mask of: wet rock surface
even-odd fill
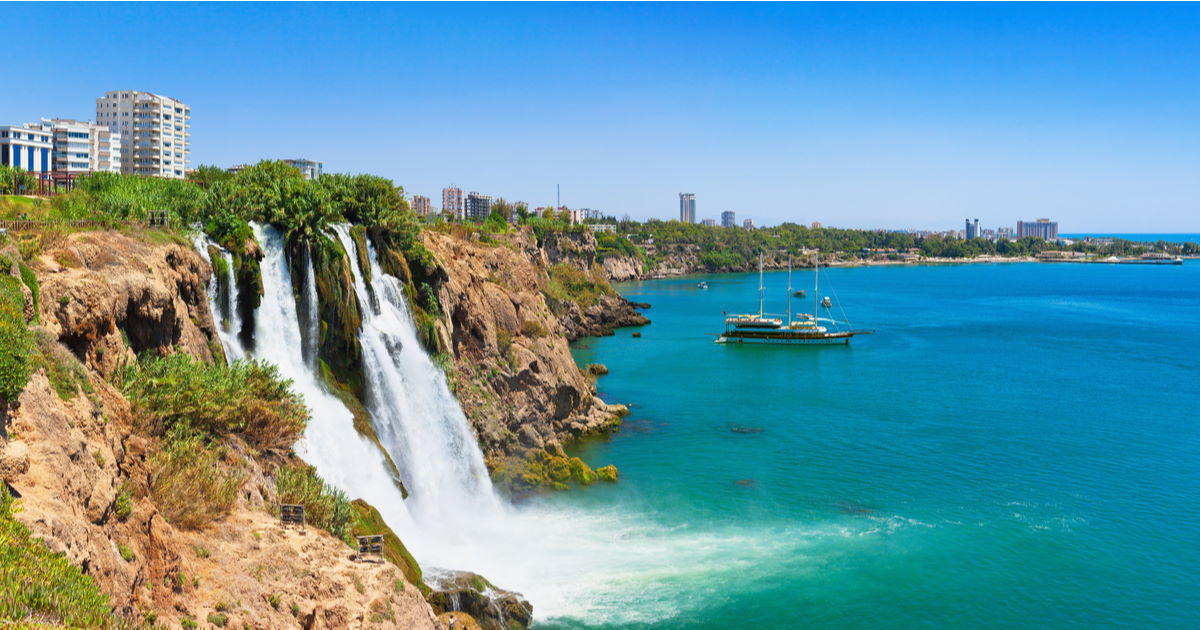
[[[518,630],[527,628],[532,621],[532,605],[520,594],[498,588],[478,574],[464,571],[454,571],[438,574],[431,579],[432,590],[427,599],[434,610],[439,613],[439,619],[448,619],[450,612],[465,612],[484,630]],[[461,627],[469,627],[466,623]]]

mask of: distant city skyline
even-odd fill
[[[193,108],[189,165],[230,166],[269,157],[310,156],[322,160],[326,172],[368,172],[390,177],[407,192],[435,199],[450,180],[490,195],[550,206],[561,182],[563,204],[637,219],[678,217],[678,190],[695,193],[701,221],[733,207],[759,225],[789,222],[859,228],[960,230],[964,216],[979,217],[983,226],[1007,226],[1029,217],[1052,216],[1072,232],[1200,232],[1200,82],[1200,5],[1147,4],[606,4],[536,5],[184,4],[62,4],[54,24],[77,41],[108,41],[105,55],[83,56],[47,41],[9,51],[13,67],[71,67],[71,74],[26,72],[0,107],[0,125],[20,125],[46,118],[95,120],[95,98],[117,88],[173,95]],[[29,19],[29,5],[0,4],[0,15],[17,24]],[[323,54],[298,58],[293,51],[320,40]],[[189,51],[186,69],[177,62],[180,49]],[[663,33],[662,23],[688,24]]]

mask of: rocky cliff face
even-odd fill
[[[547,450],[561,454],[561,441],[615,427],[623,410],[606,404],[596,396],[593,383],[577,368],[566,342],[571,332],[552,311],[542,290],[548,282],[545,257],[526,234],[499,235],[495,244],[434,232],[425,233],[424,244],[435,255],[446,274],[438,289],[438,300],[445,315],[437,322],[438,335],[453,358],[455,391],[476,430],[486,456],[494,470],[505,458],[532,450]]]
[[[207,302],[206,284],[211,272],[208,264],[186,243],[155,245],[115,232],[89,232],[70,235],[62,245],[41,255],[34,265],[40,284],[40,320],[44,328],[69,349],[79,360],[108,378],[120,363],[132,361],[142,352],[168,353],[177,348],[207,362],[224,356],[215,338],[214,321]]]
[[[175,627],[188,620],[227,627],[292,628],[396,627],[442,629],[422,592],[396,563],[354,563],[348,545],[319,529],[283,530],[268,512],[277,501],[270,473],[278,465],[297,462],[289,452],[256,453],[232,443],[223,463],[245,475],[231,512],[194,531],[169,523],[151,498],[152,459],[160,450],[158,439],[139,429],[129,403],[107,380],[138,353],[182,351],[204,360],[221,359],[204,290],[211,269],[186,243],[152,243],[110,231],[75,234],[31,263],[40,285],[40,329],[35,329],[41,360],[17,401],[0,416],[0,480],[20,501],[17,518],[96,581],[118,615],[134,623],[154,621]],[[32,317],[32,296],[27,293],[27,317]]]

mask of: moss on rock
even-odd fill
[[[354,281],[347,253],[336,240],[321,235],[312,244],[312,260],[316,284],[320,325],[318,351],[321,359],[327,363],[335,380],[349,387],[360,399],[364,392],[364,380],[361,369],[361,347],[358,336],[362,321],[361,311],[354,289]]]
[[[421,568],[394,531],[387,525],[377,509],[361,499],[356,499],[352,503],[355,515],[350,527],[351,534],[355,536],[380,535],[384,536],[384,557],[401,569],[406,580],[419,588],[422,594],[427,596],[431,590],[424,582]]]
[[[492,467],[493,480],[501,491],[511,496],[519,497],[545,490],[566,490],[572,485],[589,485],[598,480],[615,482],[618,476],[616,466],[609,465],[595,471],[579,458],[552,452],[542,449],[531,449],[525,453],[524,457],[510,457],[495,463]]]

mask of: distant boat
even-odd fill
[[[697,288],[702,289],[708,289],[708,285],[706,281],[702,281],[697,284]]]
[[[850,330],[848,322],[818,316],[818,307],[823,306],[828,309],[832,307],[832,302],[828,296],[818,302],[819,272],[819,261],[814,260],[814,298],[812,314],[802,313],[792,317],[791,299],[796,295],[791,286],[791,262],[789,257],[788,276],[788,309],[785,323],[783,318],[769,315],[763,312],[763,258],[760,253],[759,309],[757,314],[727,315],[725,321],[726,331],[717,338],[716,343],[802,345],[815,345],[848,344],[853,336],[873,332],[868,330]],[[848,329],[840,331],[839,324],[844,324]]]
[[[806,292],[803,290],[796,290],[792,295],[797,298],[802,298],[806,296]]]

